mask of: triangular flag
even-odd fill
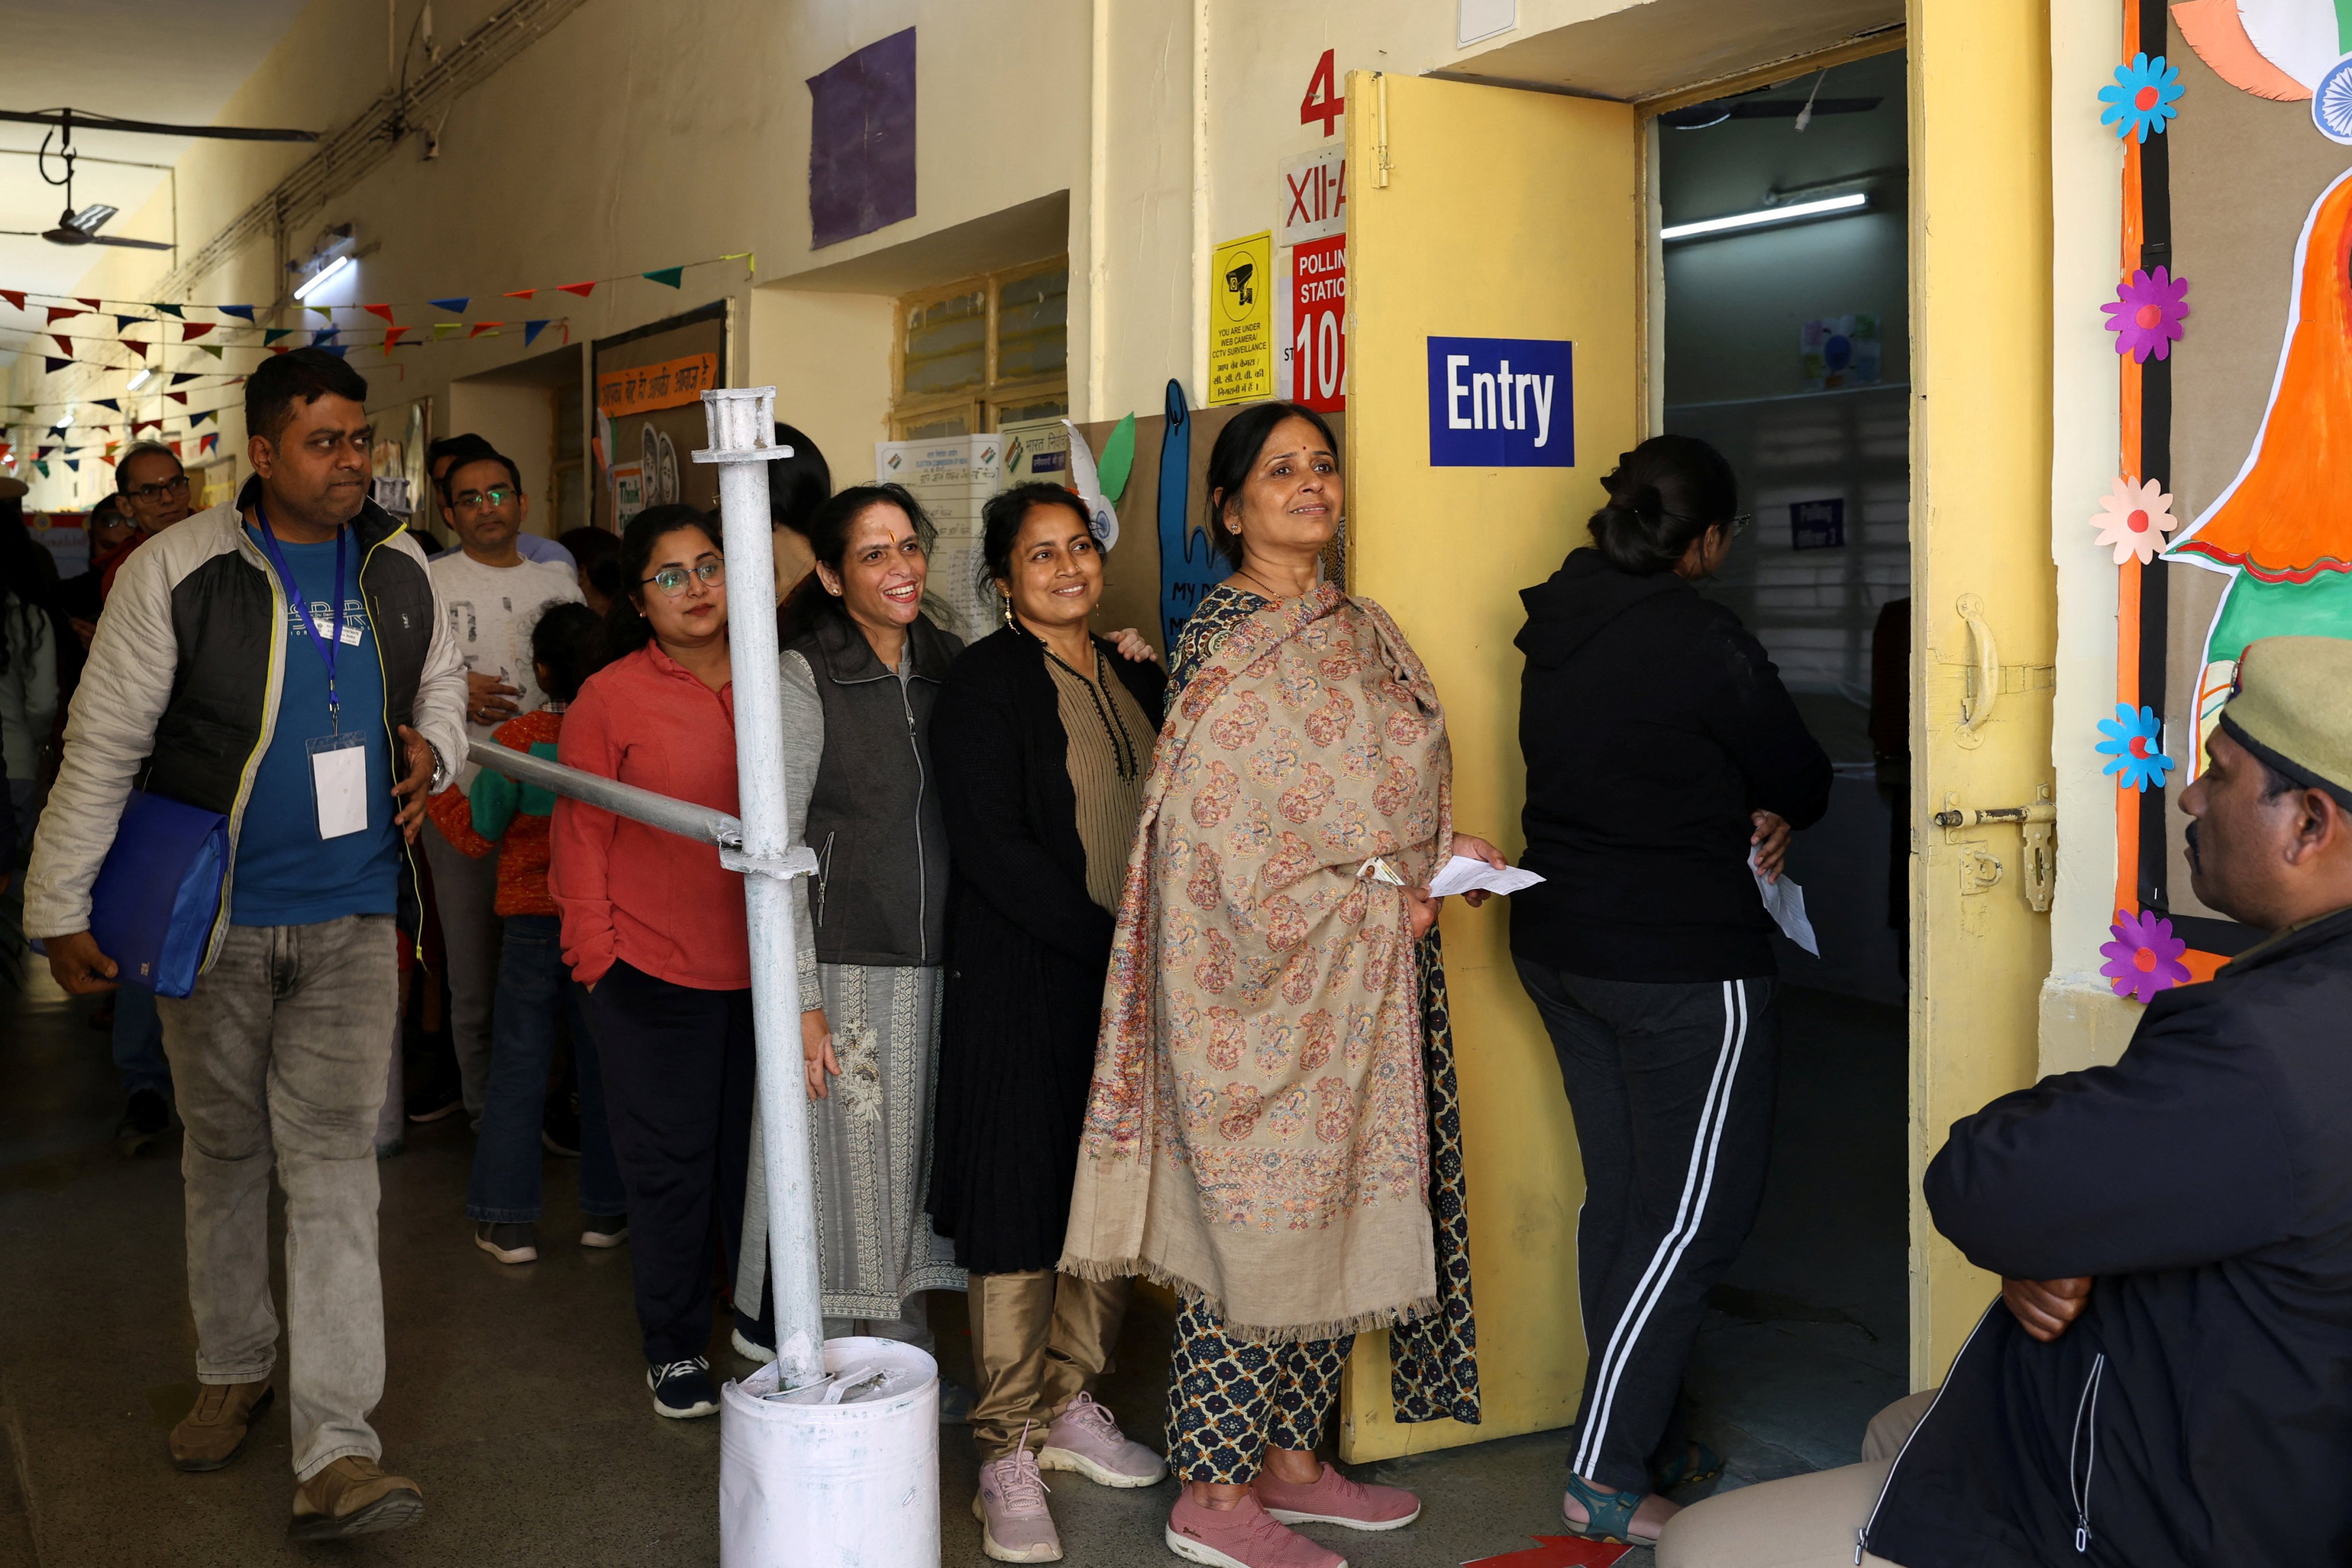
[[[320,351],[332,354],[340,358],[348,355],[350,346],[336,342],[322,342],[315,345]]]
[[[131,427],[131,435],[135,437],[141,430],[148,428],[160,428],[163,422],[160,418],[142,421],[134,421]]]
[[[526,289],[509,292],[502,297],[529,300],[532,299],[537,289]]]
[[[586,281],[558,286],[562,291],[584,298],[589,296],[596,285],[596,280]]]
[[[199,455],[209,453],[219,440],[218,432],[205,434],[199,444]]]
[[[312,338],[312,346],[323,348],[331,346],[338,338],[340,328],[331,326],[314,331]]]
[[[194,379],[198,379],[197,373],[172,373],[169,384],[175,386]]]
[[[13,308],[21,310],[26,308],[26,291],[20,290],[0,289],[0,298],[5,298]]]
[[[192,342],[212,332],[215,327],[215,323],[184,323],[182,342]]]
[[[641,273],[641,278],[676,289],[682,289],[682,274],[685,268],[681,265]]]
[[[334,307],[331,305],[310,304],[302,307],[312,311],[328,320],[331,321],[331,314]]]
[[[64,459],[65,465],[69,470],[78,473],[80,464],[79,459],[68,458]]]
[[[118,324],[118,332],[126,330],[131,325],[149,319],[133,315],[117,314],[114,317]]]
[[[455,314],[463,315],[470,303],[470,297],[457,297],[454,298],[431,300],[427,302],[435,308]]]
[[[390,304],[378,303],[362,306],[364,310],[370,313],[376,314],[388,323],[394,321],[393,308]]]
[[[733,253],[717,258],[722,261],[737,259],[744,259],[747,264],[746,272],[747,278],[756,275],[756,256],[754,252],[747,251],[740,253]]]
[[[283,354],[290,352],[290,345],[280,344],[268,348],[269,353],[273,354]]]
[[[407,325],[396,325],[389,328],[384,336],[383,348],[388,351],[399,345],[399,340],[413,329]]]
[[[69,356],[74,353],[73,339],[65,334],[51,333],[50,335],[60,346],[63,353]]]
[[[48,463],[45,460],[37,460],[34,466],[44,479],[50,477],[50,468]]]
[[[218,409],[207,409],[194,414],[191,418],[191,426],[215,419],[218,412]]]
[[[433,341],[441,341],[455,334],[463,329],[465,322],[440,322],[432,324]]]
[[[527,347],[532,343],[537,336],[549,323],[547,319],[527,321],[522,323],[525,333],[525,343]]]
[[[116,413],[121,413],[120,403],[114,399],[93,400],[93,405],[106,408]]]
[[[79,309],[61,306],[50,306],[47,308],[47,322],[53,324],[58,321],[79,315],[87,312]]]
[[[78,302],[93,310],[102,310],[103,302],[101,299],[78,297]]]
[[[255,322],[255,307],[248,305],[222,305],[215,307],[216,311],[222,314],[239,318],[249,323]]]
[[[170,400],[184,406],[188,401],[188,394],[182,392],[167,392],[164,395]]]
[[[45,356],[45,374],[53,374],[74,363],[70,358],[61,358],[54,356]]]
[[[205,343],[196,345],[202,352],[205,353],[217,360],[223,358],[223,351],[219,345]]]
[[[474,323],[467,334],[468,340],[486,335],[499,335],[498,330],[506,323],[497,321]]]
[[[263,345],[268,346],[275,343],[279,340],[289,335],[293,330],[279,328],[264,329]]]
[[[151,308],[177,319],[184,319],[183,307],[179,305],[161,302],[151,302]]]
[[[183,456],[183,445],[181,441],[174,440],[168,443],[171,452],[177,458]]]
[[[46,458],[58,449],[56,444],[47,444],[37,447],[37,458]]]
[[[110,441],[104,444],[104,453],[110,455],[121,445],[120,441]]]
[[[117,341],[120,345],[129,350],[143,363],[145,352],[148,346],[135,340],[119,338]]]
[[[98,460],[110,467],[115,466],[115,459],[111,455],[102,457]]]

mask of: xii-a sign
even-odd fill
[[[1572,343],[1567,341],[1433,337],[1427,339],[1428,410],[1432,467],[1574,467]]]
[[[1276,242],[1286,247],[1344,234],[1346,226],[1347,168],[1344,145],[1334,145],[1284,160],[1280,166],[1283,215]]]

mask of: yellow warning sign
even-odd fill
[[[1272,276],[1271,231],[1218,244],[1213,252],[1210,283],[1212,293],[1206,405],[1213,405],[1245,403],[1271,398],[1276,392],[1276,345],[1273,328],[1273,304],[1276,280]]]

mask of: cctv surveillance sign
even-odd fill
[[[1574,467],[1572,342],[1564,341],[1440,337],[1427,339],[1430,459],[1432,467]]]
[[[1276,344],[1273,323],[1276,281],[1272,276],[1271,230],[1216,246],[1209,281],[1212,293],[1206,405],[1213,405],[1240,404],[1272,398],[1276,392]]]

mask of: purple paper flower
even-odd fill
[[[2109,960],[2099,972],[2110,980],[2116,995],[2130,995],[2144,1005],[2158,993],[2189,982],[2192,974],[2181,959],[2189,945],[2185,940],[2174,936],[2170,921],[2149,913],[2136,915],[2120,910],[2110,929],[2115,940],[2101,946],[2101,953]]]
[[[2182,301],[2189,286],[2187,279],[2172,279],[2165,267],[2159,267],[2152,273],[2137,268],[2127,281],[2118,286],[2116,301],[2100,307],[2109,319],[2105,327],[2117,334],[2116,353],[2131,354],[2137,362],[2144,363],[2152,354],[2160,361],[2168,358],[2170,343],[2183,338],[2182,321],[2191,311]]]
[[[2115,70],[2115,85],[2101,89],[2096,97],[2108,106],[2101,113],[2101,124],[2113,124],[2119,139],[2136,136],[2144,144],[2151,130],[2161,134],[2168,129],[2168,121],[2179,113],[2175,101],[2184,95],[2178,68],[2168,66],[2163,55],[2151,58],[2143,52]]]

